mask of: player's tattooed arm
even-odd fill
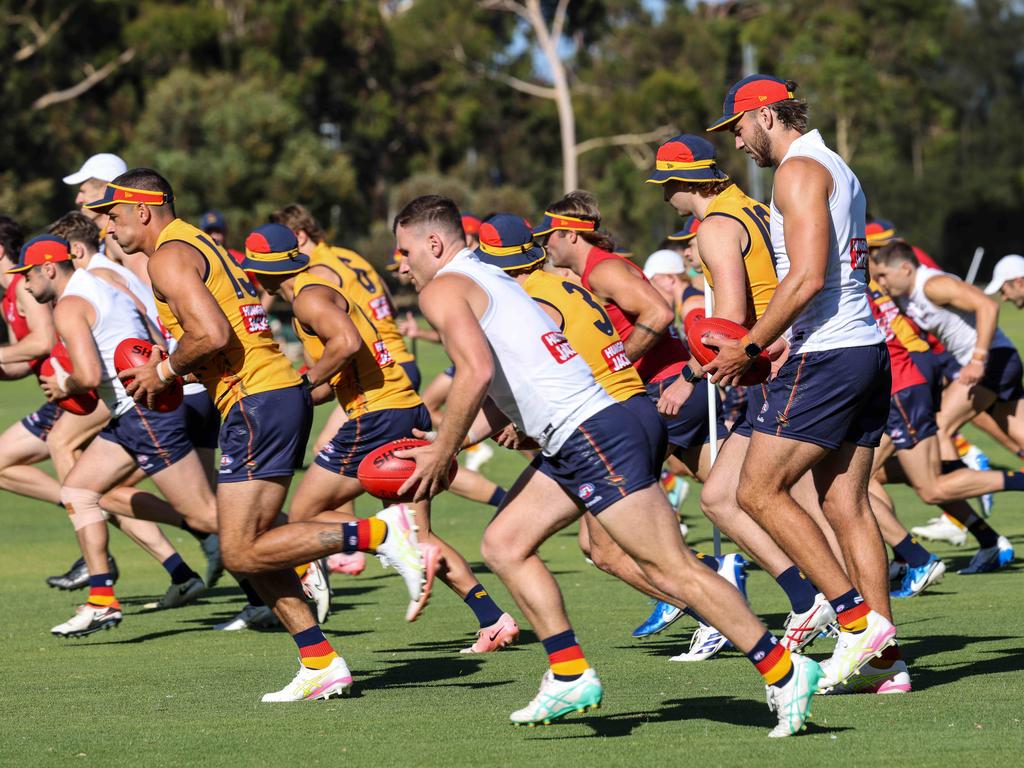
[[[635,361],[648,352],[656,343],[674,319],[674,312],[657,291],[640,273],[620,261],[610,260],[601,263],[590,273],[589,280],[592,290],[604,301],[615,304],[627,315],[633,318],[634,330],[624,342],[624,349],[630,360]]]

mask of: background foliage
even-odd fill
[[[532,217],[563,191],[556,103],[510,87],[510,79],[544,85],[551,75],[528,24],[493,0],[238,0],[135,2],[108,0],[0,0],[0,99],[5,123],[0,145],[0,208],[38,229],[72,205],[73,195],[59,180],[95,151],[119,151],[131,165],[152,165],[171,177],[185,217],[215,206],[227,215],[234,245],[273,208],[295,199],[307,203],[330,228],[334,240],[363,248],[379,263],[390,255],[386,221],[400,203],[422,190],[446,189],[477,215],[507,207]],[[1024,116],[1024,7],[1009,0],[775,0],[703,3],[648,0],[572,0],[559,47],[572,90],[577,134],[581,185],[599,194],[607,225],[623,244],[644,255],[679,223],[655,190],[641,184],[658,140],[614,145],[604,138],[641,135],[659,128],[698,132],[719,113],[726,88],[743,74],[743,45],[756,50],[757,68],[796,80],[812,107],[812,121],[852,164],[867,189],[873,215],[895,220],[901,232],[962,274],[974,245],[984,245],[992,255],[1024,250],[1024,150],[1015,130]],[[727,136],[715,136],[724,168],[748,186],[748,167]],[[540,5],[550,22],[558,3],[545,0]]]

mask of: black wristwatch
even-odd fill
[[[751,359],[755,358],[762,353],[763,349],[761,346],[754,342],[751,341],[744,346],[744,351],[747,357]],[[749,336],[745,337],[749,339]]]
[[[694,383],[704,378],[704,374],[695,374],[688,364],[683,366],[681,374],[684,380],[688,383]]]

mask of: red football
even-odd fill
[[[690,325],[687,331],[687,338],[691,353],[702,366],[707,365],[717,356],[717,350],[712,343],[715,336],[739,340],[749,331],[743,326],[727,319],[711,317],[698,319]],[[771,369],[771,363],[766,353],[762,352],[743,375],[739,383],[744,386],[759,384],[767,380]],[[710,333],[711,338],[707,346],[701,339]]]
[[[83,393],[77,393],[56,401],[57,405],[64,410],[77,415],[84,415],[92,413],[97,407],[99,400],[96,389],[91,389]],[[67,373],[72,373],[72,366],[69,354],[62,342],[58,341],[52,350],[50,356],[45,359],[40,366],[39,373],[43,376],[53,376],[55,372],[54,361]]]
[[[373,450],[361,461],[357,471],[358,478],[365,490],[373,496],[386,501],[410,501],[416,490],[416,485],[404,495],[399,496],[399,489],[415,469],[415,460],[396,457],[394,451],[428,445],[429,441],[411,438],[403,438],[385,444]],[[458,470],[458,465],[453,457],[448,476],[449,483],[453,481]]]
[[[114,362],[115,370],[119,373],[125,370],[146,365],[149,361],[152,352],[153,344],[147,340],[136,338],[128,338],[120,342],[114,352]],[[183,388],[180,377],[155,396],[153,410],[160,412],[168,412],[176,409],[183,403]],[[130,377],[122,382],[127,386],[133,379]],[[167,358],[166,353],[162,353],[162,360]]]
[[[691,310],[685,315],[683,323],[684,331],[687,335],[694,322],[698,320],[703,320],[705,317],[705,310],[701,308],[696,308]]]

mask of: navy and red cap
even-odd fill
[[[204,232],[209,233],[213,231],[226,232],[226,223],[224,217],[220,211],[212,209],[203,214],[200,220],[200,227]]]
[[[785,81],[769,75],[755,74],[744,78],[730,88],[724,100],[723,113],[706,131],[710,132],[729,129],[745,112],[794,98]]]
[[[461,220],[464,232],[468,235],[478,235],[482,223],[481,219],[470,213],[461,213]]]
[[[514,214],[500,213],[488,218],[481,224],[479,232],[479,245],[474,254],[483,262],[496,266],[506,271],[525,268],[542,262],[546,257],[545,249],[534,242],[534,233],[523,218]]]
[[[656,167],[645,183],[663,184],[669,181],[692,182],[708,182],[728,180],[728,176],[717,167],[715,148],[710,142],[699,136],[684,134],[668,140],[659,147],[656,156]]]
[[[299,251],[296,236],[290,228],[278,223],[268,223],[259,227],[249,234],[245,242],[245,258],[240,265],[244,270],[258,274],[271,274],[284,275],[298,273],[309,265],[309,257]]]
[[[896,226],[890,221],[882,219],[876,219],[866,223],[865,235],[869,248],[880,247],[886,245],[897,238]]]
[[[676,242],[687,242],[693,238],[696,234],[701,222],[697,217],[691,215],[685,220],[682,228],[678,231],[668,236],[667,239]]]
[[[43,264],[70,261],[72,258],[68,241],[58,236],[50,234],[43,234],[35,237],[26,242],[21,249],[18,266],[8,270],[6,274],[23,273]]]
[[[142,203],[157,206],[167,203],[173,203],[174,196],[157,190],[148,190],[133,188],[109,183],[105,187],[103,197],[98,200],[84,204],[85,208],[102,213],[106,213],[117,204],[135,204]]]

